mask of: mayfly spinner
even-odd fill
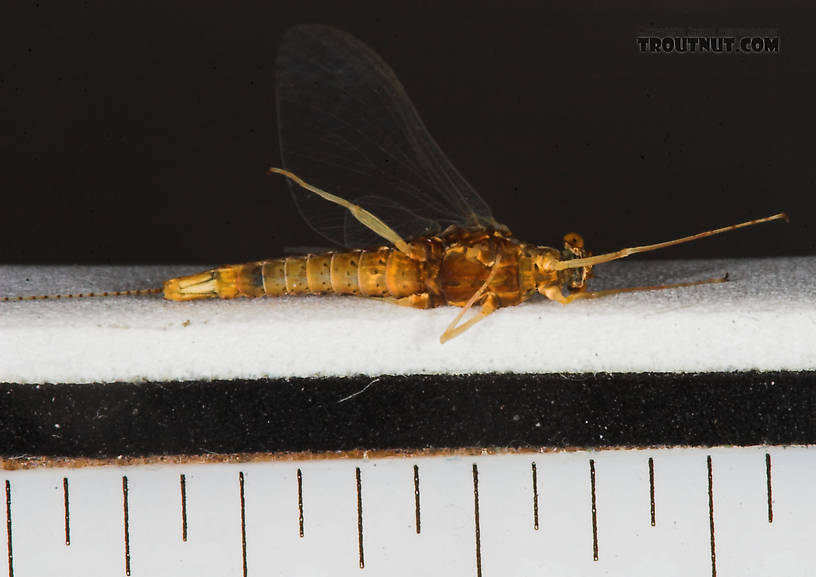
[[[89,294],[84,296],[162,293],[166,299],[178,301],[201,299],[336,293],[369,297],[417,308],[453,305],[463,308],[441,336],[442,343],[458,335],[499,308],[518,304],[538,293],[563,304],[576,300],[627,292],[692,286],[726,281],[726,277],[684,283],[591,292],[586,290],[593,266],[635,254],[655,250],[787,216],[782,213],[673,240],[592,256],[578,233],[566,234],[561,249],[526,244],[512,237],[510,231],[494,219],[488,206],[453,166],[428,132],[394,73],[380,57],[356,38],[330,27],[312,25],[293,28],[283,38],[277,60],[277,102],[283,167],[268,170],[286,177],[300,213],[315,230],[348,250],[222,266],[199,274],[168,280],[161,289]],[[463,323],[466,312],[476,304],[481,310]]]

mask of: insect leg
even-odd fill
[[[495,311],[498,307],[498,299],[494,293],[490,292],[485,296],[478,313],[463,324],[456,326],[463,316],[469,307],[465,307],[443,333],[440,338],[440,343],[444,343],[456,337],[464,332],[476,323]]]
[[[494,293],[487,290],[490,282],[493,280],[501,260],[500,253],[496,258],[491,271],[487,278],[481,286],[468,301],[440,337],[440,343],[444,343],[449,340],[461,334],[475,324],[496,310],[499,306],[498,298]],[[484,299],[481,304],[480,311],[473,317],[460,326],[458,324],[469,309],[482,298]]]
[[[297,176],[289,171],[274,167],[270,167],[267,174],[278,173],[288,178],[303,188],[312,192],[329,201],[345,208],[360,222],[365,226],[394,245],[397,249],[406,254],[411,254],[409,246],[403,238],[381,220],[369,211],[338,196],[325,191],[307,183]]]
[[[429,293],[425,292],[398,298],[392,297],[363,297],[369,299],[374,299],[398,305],[421,309],[428,309],[437,306]]]
[[[649,291],[688,287],[706,284],[721,283],[729,281],[727,273],[725,276],[690,282],[650,286],[603,290],[604,291],[590,291],[574,293],[568,296],[564,296],[559,286],[552,286],[547,288],[544,293],[547,298],[554,300],[563,304],[568,304],[574,300],[598,298],[615,294],[633,292]]]

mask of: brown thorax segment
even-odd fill
[[[485,229],[470,229],[450,228],[439,235],[439,241],[444,248],[444,251],[437,280],[441,297],[447,305],[464,306],[492,274],[486,294],[492,294],[498,306],[509,306],[517,304],[523,301],[520,257],[523,245],[504,232]]]

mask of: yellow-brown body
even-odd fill
[[[451,227],[438,236],[422,237],[408,242],[410,252],[406,253],[391,247],[290,257],[219,267],[199,274],[169,280],[164,285],[164,297],[171,300],[181,300],[337,293],[396,300],[400,304],[421,308],[429,308],[442,305],[464,306],[493,273],[487,290],[496,297],[498,306],[512,306],[524,301],[545,286],[562,286],[568,283],[574,272],[549,270],[541,263],[560,260],[565,255],[556,249],[527,245],[500,231]]]

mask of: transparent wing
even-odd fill
[[[311,184],[362,206],[377,216],[404,238],[436,233],[450,225],[506,229],[495,221],[488,206],[453,166],[428,132],[398,79],[386,63],[361,41],[334,28],[316,25],[291,28],[282,39],[277,62],[277,102],[283,166]],[[382,243],[382,239],[364,227],[345,210],[291,183],[290,188],[301,214],[314,230],[336,243],[350,248]]]

